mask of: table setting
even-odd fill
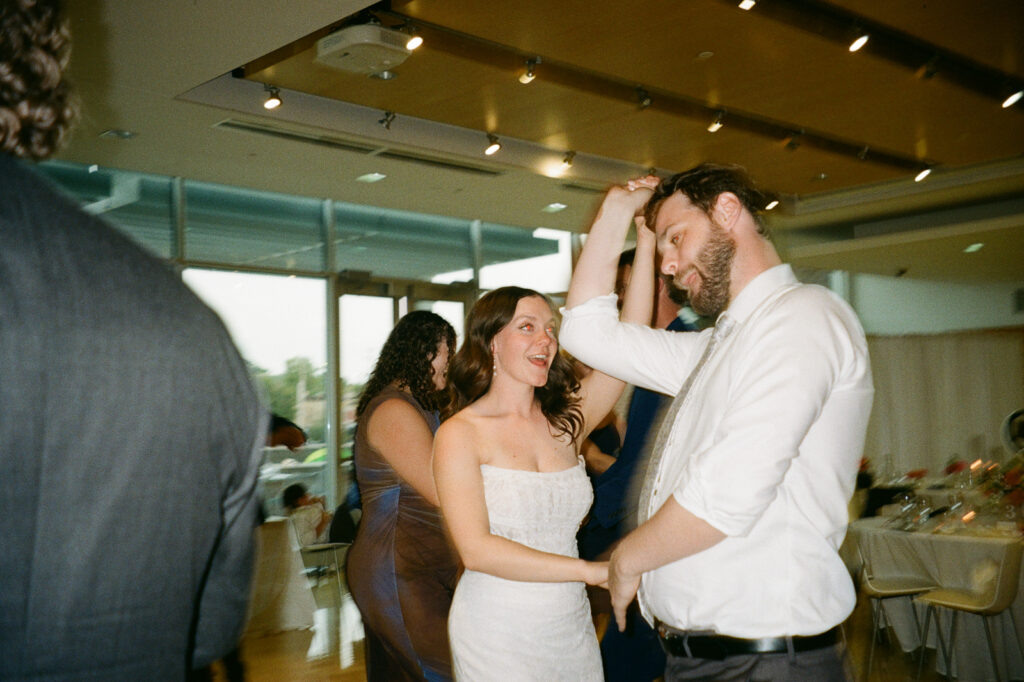
[[[1024,453],[1019,453],[1003,464],[977,459],[971,462],[950,462],[941,478],[929,479],[925,470],[911,471],[899,478],[889,502],[878,509],[880,515],[856,520],[849,525],[850,538],[875,576],[898,578],[920,578],[946,589],[970,590],[979,594],[992,588],[1002,562],[1014,546],[1024,543]],[[960,680],[995,680],[982,618],[963,614],[958,620],[952,666]],[[1018,589],[1016,598],[1005,612],[994,619],[993,639],[1003,679],[1024,679],[1024,661],[1009,613],[1013,613],[1018,626],[1024,627],[1024,590]],[[886,600],[882,606],[903,651],[914,651],[920,646],[920,634],[914,622],[923,622],[924,607],[908,598]],[[933,621],[926,646],[937,651],[939,644]],[[927,657],[943,675],[946,665],[941,655]],[[942,614],[943,632],[948,643],[949,614]],[[1024,567],[1014,579],[1024,585]],[[913,609],[918,608],[918,620],[914,619]]]

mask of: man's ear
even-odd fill
[[[715,223],[727,231],[731,230],[741,215],[743,208],[742,203],[736,195],[730,192],[722,192],[716,199],[712,211],[712,217]]]

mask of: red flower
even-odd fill
[[[916,469],[907,472],[906,475],[907,478],[915,479],[919,479],[923,478],[927,475],[928,471],[927,469]]]

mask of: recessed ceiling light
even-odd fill
[[[698,53],[696,57],[699,60],[705,60],[709,59],[714,56],[714,52],[706,50]]]
[[[914,179],[915,182],[920,182],[930,175],[932,169],[928,168],[925,168],[916,175]]]
[[[380,181],[386,178],[386,174],[381,173],[377,172],[372,172],[360,176],[356,178],[356,182],[369,183],[375,183]]]
[[[749,10],[755,6],[756,2],[755,0],[742,0],[739,4],[739,8],[745,10]]]
[[[553,202],[541,209],[543,212],[550,213],[554,213],[559,212],[567,208],[566,204],[558,202]]]
[[[778,206],[780,201],[776,200],[772,200],[765,206],[765,210],[771,210]]]
[[[970,245],[966,247],[963,251],[965,253],[974,253],[980,250],[984,247],[984,243],[978,242]]]

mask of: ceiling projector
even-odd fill
[[[375,24],[362,24],[348,27],[324,37],[317,42],[317,52],[316,61],[327,66],[354,73],[369,75],[392,69],[402,63],[411,53],[405,46],[409,37],[403,32],[386,28]]]

